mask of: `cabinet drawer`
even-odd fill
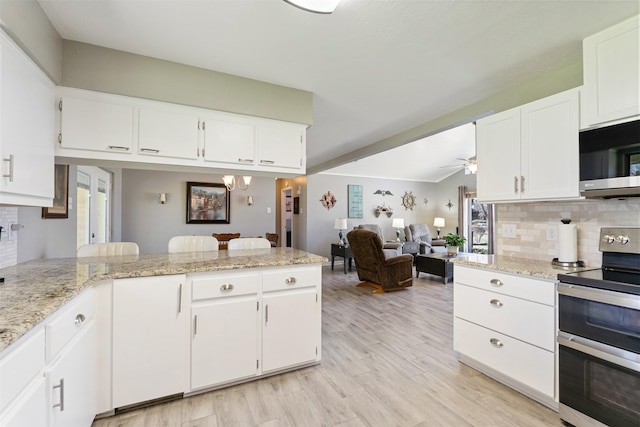
[[[541,349],[458,318],[454,318],[454,350],[528,386],[550,397],[554,398],[554,353]]]
[[[454,265],[454,278],[455,282],[498,293],[513,296],[551,306],[555,306],[555,282],[536,279],[476,268]]]
[[[555,348],[555,311],[554,307],[524,300],[517,298],[455,283],[454,288],[454,316],[467,320],[553,352]]]
[[[10,403],[45,366],[45,336],[43,328],[25,341],[19,344],[5,356],[0,361],[0,413]]]
[[[263,274],[263,291],[267,292],[272,291],[299,288],[314,287],[321,283],[321,268],[315,267],[288,268],[276,269],[272,271],[268,271]]]
[[[93,288],[86,291],[62,308],[60,314],[56,315],[45,327],[46,335],[46,354],[47,362],[51,361],[74,336],[93,318],[95,307],[95,294]]]
[[[244,295],[257,293],[258,285],[258,273],[239,273],[237,274],[209,274],[198,277],[198,276],[192,278],[192,301]]]

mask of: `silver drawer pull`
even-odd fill
[[[291,285],[296,283],[297,281],[295,277],[289,277],[285,279],[285,283]]]
[[[75,319],[74,323],[78,325],[83,323],[86,319],[85,315],[84,315],[81,313],[75,317]]]
[[[497,299],[492,299],[490,302],[490,304],[498,308],[503,307],[504,304],[499,300]]]
[[[239,157],[238,162],[243,163],[253,163],[254,161],[253,159],[243,158],[245,159],[241,158],[240,159]]]
[[[157,149],[145,148],[141,148],[140,150],[141,152],[150,153],[156,153],[156,154],[160,152],[161,151]]]
[[[64,378],[61,378],[59,384],[52,387],[54,389],[58,388],[60,391],[60,398],[59,403],[55,404],[52,405],[53,408],[59,407],[61,412],[65,411],[64,410]]]
[[[234,289],[234,285],[232,284],[223,284],[220,288],[221,291],[230,291]]]
[[[3,177],[8,178],[9,178],[9,182],[13,182],[14,178],[14,155],[12,154],[7,158],[3,158],[3,162],[4,161],[9,163],[9,173],[7,174],[3,174]]]
[[[490,282],[493,285],[499,287],[499,286],[503,286],[504,283],[501,280],[497,279],[491,279]]]
[[[127,151],[131,148],[124,146],[120,146],[110,145],[109,144],[108,149],[113,150],[118,150]]]
[[[494,347],[499,348],[501,348],[505,345],[498,339],[496,338],[492,338],[491,337],[490,342]]]
[[[274,164],[275,162],[276,161],[270,160],[260,160],[260,164]]]

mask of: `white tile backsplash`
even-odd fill
[[[553,227],[557,228],[562,218],[570,218],[578,227],[578,258],[590,266],[597,267],[601,266],[601,254],[598,249],[598,241],[601,226],[640,226],[640,198],[631,198],[627,199],[592,199],[568,202],[549,202],[497,204],[497,216],[496,254],[507,255],[546,261],[550,261],[557,256],[558,244],[557,240],[547,240],[547,228]],[[502,224],[516,224],[516,238],[511,238],[503,236]]]
[[[0,235],[0,268],[16,265],[17,261],[17,238],[12,240],[8,239],[8,229],[3,229]],[[8,225],[17,223],[18,213],[18,207],[8,207],[0,206],[0,225],[4,227]]]

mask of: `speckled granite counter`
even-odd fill
[[[67,258],[30,261],[0,270],[0,277],[4,277],[5,282],[0,284],[0,351],[3,350],[90,285],[100,280],[190,273],[199,272],[321,263],[326,262],[327,258],[290,248],[275,248],[271,249],[240,250],[230,253],[226,251],[173,254],[154,254],[134,256]]]
[[[484,268],[503,272],[529,276],[535,278],[556,280],[558,274],[588,269],[597,267],[575,268],[565,268],[553,266],[550,261],[542,261],[498,255],[482,255],[478,254],[469,256],[462,258],[452,258],[451,261],[458,264]]]

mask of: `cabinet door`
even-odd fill
[[[134,108],[131,106],[94,100],[65,97],[61,101],[61,130],[60,147],[67,149],[77,149],[95,151],[103,151],[126,154],[131,154],[134,137]]]
[[[583,43],[583,52],[585,99],[583,106],[586,127],[592,125],[639,115],[640,111],[640,15],[585,39]]]
[[[205,161],[209,161],[245,165],[254,165],[256,161],[255,132],[253,124],[249,123],[228,121],[216,119],[207,119],[206,124],[204,142],[204,157]]]
[[[512,109],[477,121],[476,132],[476,146],[478,163],[477,180],[477,187],[478,199],[482,201],[493,201],[516,200],[520,199],[520,109]]]
[[[47,426],[47,402],[45,378],[42,376],[36,381],[35,381],[29,391],[17,401],[12,404],[6,412],[6,416],[0,418],[0,425],[7,427],[22,427],[43,426]]]
[[[54,177],[55,105],[54,87],[52,83],[4,33],[0,32],[1,51],[0,92],[0,144],[1,152],[0,203],[39,206],[51,206],[54,194],[53,175]]]
[[[139,154],[194,160],[198,158],[198,139],[201,125],[197,116],[189,113],[172,110],[156,110],[142,107],[139,112]]]
[[[183,307],[187,300],[183,297],[185,276],[175,275],[115,280],[113,288],[113,404],[115,408],[179,393],[184,392],[186,373],[186,353],[187,345],[186,337],[188,313]]]
[[[48,370],[46,374],[49,393],[50,423],[52,427],[60,426],[69,427],[85,427],[91,425],[96,413],[96,339],[94,322],[90,321],[78,335],[63,351],[60,356]]]
[[[320,339],[321,318],[319,298],[315,288],[268,293],[263,296],[263,319],[262,370],[266,372],[316,360],[318,356]]]
[[[228,299],[219,299],[209,304],[192,308],[191,384],[193,390],[257,375],[258,347],[258,332],[259,320],[257,300],[257,295],[243,297]]]
[[[523,106],[521,112],[521,149],[522,153],[521,166],[521,199],[579,198],[579,110],[578,89],[560,93]]]
[[[303,167],[302,161],[303,155],[303,142],[302,133],[299,128],[292,126],[284,126],[280,127],[265,125],[260,125],[257,130],[258,146],[258,165],[262,167],[281,167],[295,169],[299,169]]]

